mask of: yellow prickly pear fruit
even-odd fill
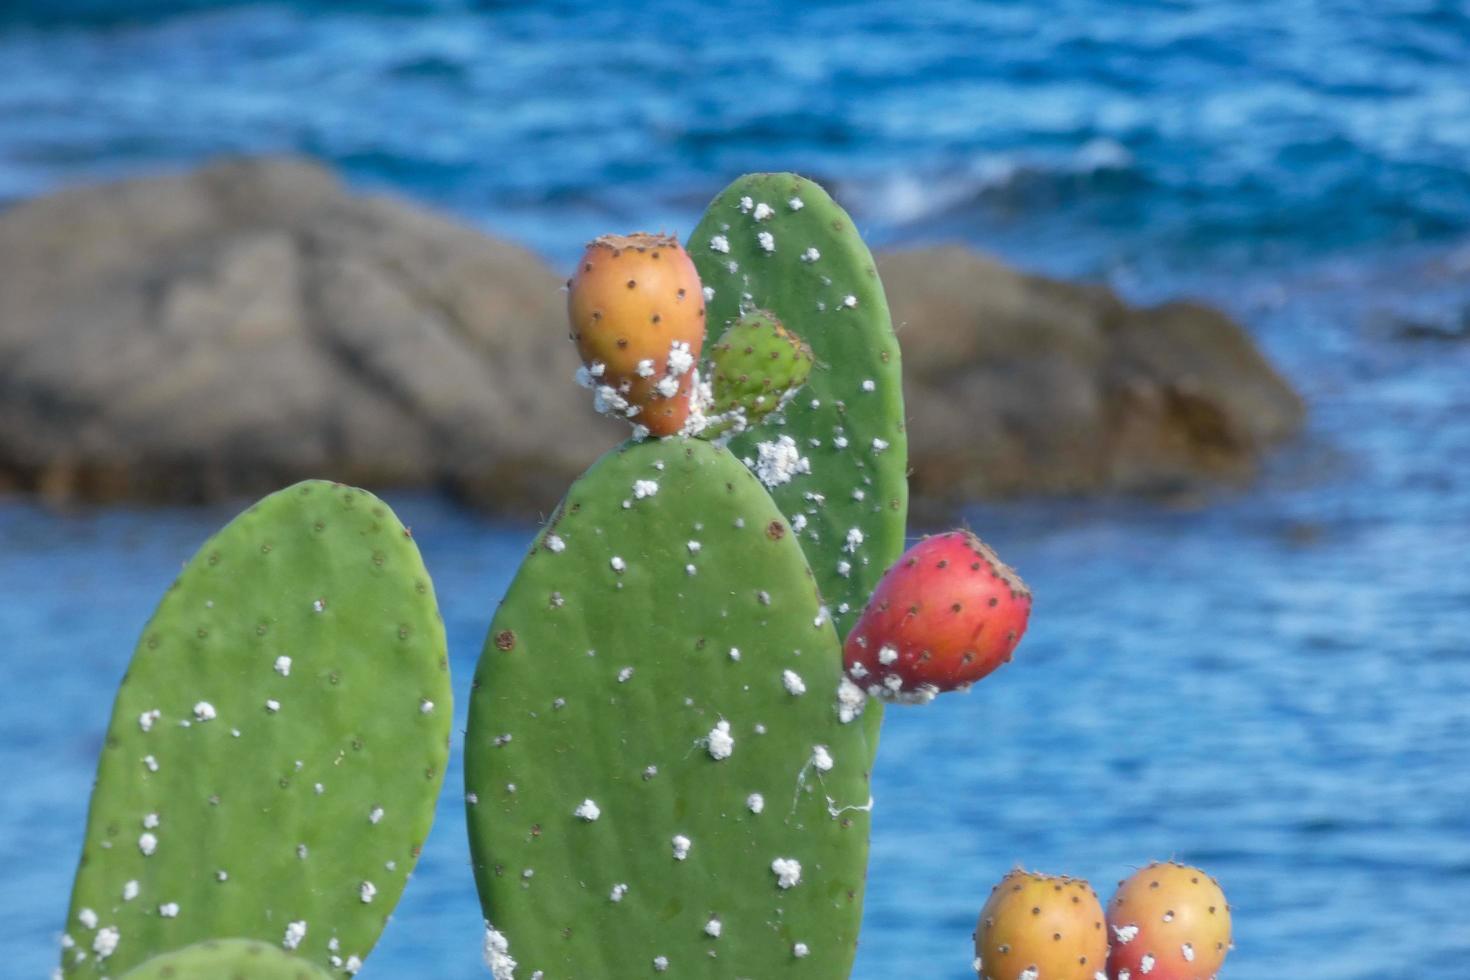
[[[1121,882],[1108,906],[1107,919],[1111,933],[1110,976],[1117,980],[1206,980],[1216,976],[1231,946],[1231,913],[1222,890],[1213,878],[1196,868],[1174,863],[1152,863]]]
[[[638,232],[630,235],[603,235],[588,245],[568,286],[571,335],[585,364],[579,380],[596,391],[595,405],[601,413],[621,415],[655,436],[673,435],[683,430],[691,410],[690,397],[705,331],[705,300],[696,267],[674,236]]]
[[[1102,907],[1095,892],[1085,880],[1061,876],[1051,876],[1017,869],[1007,874],[995,887],[981,912],[975,934],[976,971],[980,980],[1104,980],[1108,943]]]

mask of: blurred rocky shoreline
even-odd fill
[[[0,211],[0,490],[37,494],[47,501],[199,502],[259,493],[310,475],[375,487],[438,487],[487,510],[518,516],[548,512],[571,479],[625,434],[591,413],[586,394],[571,382],[577,359],[566,332],[561,275],[531,252],[399,199],[356,193],[319,165],[290,157],[220,161],[190,172],[66,190]],[[1191,301],[1136,308],[1107,289],[1021,273],[964,247],[943,247],[882,254],[878,262],[903,347],[914,499],[919,511],[935,515],[974,500],[1031,495],[1170,493],[1249,481],[1265,453],[1300,431],[1303,402],[1232,318]]]

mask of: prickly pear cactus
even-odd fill
[[[786,329],[776,316],[758,310],[744,313],[732,323],[710,349],[712,404],[709,410],[710,424],[702,434],[708,438],[726,431],[742,431],[757,423],[779,407],[806,383],[814,363],[812,351],[806,343]]]
[[[444,632],[428,575],[408,533],[385,504],[364,491],[309,481],[264,498],[210,539],[182,572],[147,625],[119,691],[103,747],[64,938],[63,971],[68,976],[117,976],[148,958],[207,938],[232,936],[262,940],[341,973],[354,971],[380,935],[428,832],[446,761],[451,708]]]
[[[641,978],[663,970],[680,977],[847,977],[859,928],[869,827],[868,749],[864,729],[839,702],[839,645],[789,524],[749,470],[724,449],[697,439],[628,444],[604,457],[573,487],[527,557],[493,622],[475,679],[466,742],[467,808],[474,868],[488,926],[486,953],[496,977],[517,976]]]
[[[713,343],[742,312],[767,309],[812,347],[817,363],[806,386],[784,411],[731,442],[732,451],[756,468],[800,538],[841,636],[847,633],[882,573],[903,551],[907,503],[907,463],[899,353],[884,294],[873,260],[849,216],[815,183],[790,173],[750,174],[735,181],[715,198],[689,239],[688,250],[699,271],[707,299],[707,339]]]
[[[251,980],[327,980],[332,974],[266,943],[241,938],[204,941],[151,959],[125,974],[120,980]]]

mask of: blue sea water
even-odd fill
[[[420,198],[564,262],[592,233],[650,225],[685,231],[711,194],[742,170],[800,169],[832,185],[874,241],[896,244],[960,238],[1033,268],[1109,282],[1135,299],[1197,294],[1237,313],[1309,401],[1308,433],[1273,459],[1256,487],[1176,505],[1107,501],[976,506],[966,516],[1034,586],[1037,612],[1015,662],[965,696],[889,714],[876,775],[873,858],[858,977],[967,977],[973,919],[992,882],[1015,863],[1088,876],[1102,890],[1147,859],[1175,855],[1214,871],[1234,903],[1237,941],[1225,977],[1343,980],[1470,976],[1470,338],[1470,7],[1450,2],[1063,0],[1053,3],[602,3],[11,0],[0,3],[0,199],[16,199],[76,182],[185,166],[220,152],[302,151],[336,164],[354,184]],[[178,566],[233,508],[49,512],[15,500],[0,505],[0,754],[0,975],[44,976],[53,959],[107,707],[137,632]],[[364,977],[477,977],[479,928],[454,770],[422,862]],[[425,497],[388,493],[422,546],[443,603],[461,701],[489,617],[532,533]]]

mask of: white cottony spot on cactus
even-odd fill
[[[843,577],[849,577],[851,572],[851,563],[846,560],[840,560],[836,566],[836,570],[839,575]]]
[[[801,255],[802,262],[813,263],[819,260],[821,256],[819,250],[814,247],[808,247]]]
[[[840,681],[837,696],[837,704],[840,723],[849,723],[855,718],[861,715],[865,707],[866,695],[859,686],[855,684],[847,677],[843,676]],[[861,664],[854,664],[856,668]]]
[[[771,863],[771,870],[777,877],[777,882],[780,888],[789,889],[800,883],[801,873],[801,866],[798,860],[791,858],[782,858],[778,857]]]
[[[1119,972],[1117,980],[1131,980],[1131,971],[1127,969],[1123,969]]]
[[[738,648],[732,647],[729,651],[728,655],[730,660],[738,662],[741,658],[741,653]]]
[[[1174,918],[1174,913],[1171,911],[1166,911],[1162,917],[1162,921],[1166,923],[1172,922]]]
[[[716,917],[711,917],[704,926],[704,933],[712,938],[719,938],[722,933],[722,921]]]
[[[435,707],[435,703],[431,700],[424,698],[420,702],[420,712],[426,714],[431,713]]]
[[[723,235],[715,235],[710,239],[709,246],[711,250],[721,253],[728,253],[730,249],[728,239]]]
[[[804,206],[804,202],[798,197],[793,196],[788,202],[788,207],[793,211],[800,211]]]
[[[636,480],[633,485],[633,491],[635,498],[642,499],[656,495],[659,490],[659,482],[651,480]]]
[[[610,901],[615,902],[621,902],[628,890],[628,885],[625,883],[618,883],[612,887],[609,897]]]
[[[221,883],[227,881],[229,878],[229,873],[222,869],[215,872],[215,876],[216,880]]]
[[[1145,954],[1140,960],[1140,972],[1145,975],[1149,974],[1152,970],[1155,964],[1155,960],[1153,956],[1149,954]]]
[[[600,809],[593,799],[588,798],[583,800],[574,811],[575,816],[587,822],[592,822],[597,820],[601,814]]]
[[[129,880],[124,885],[122,892],[122,899],[125,901],[130,901],[136,898],[141,890],[137,880]]]
[[[615,389],[608,385],[598,385],[594,391],[593,408],[599,414],[610,414],[622,412],[630,417],[636,413],[636,406],[631,406],[631,412],[629,402]]]
[[[289,676],[292,663],[291,657],[284,655],[277,657],[274,663],[274,670],[282,676]]]
[[[855,308],[858,304],[858,298],[854,295],[850,294],[845,296],[842,302],[842,306],[846,308]]]
[[[782,674],[782,684],[791,696],[798,696],[805,693],[806,687],[802,678],[796,673],[789,669],[785,669]]]
[[[712,759],[717,761],[727,759],[733,754],[734,740],[730,732],[730,726],[728,721],[721,719],[709,733],[706,740],[708,752]]]
[[[169,902],[159,905],[158,910],[159,915],[164,918],[175,918],[179,915],[180,908],[179,904],[175,902]]]
[[[876,390],[876,382],[872,379],[866,379],[861,382],[861,387],[864,392],[872,392]]]
[[[514,980],[514,972],[518,963],[510,956],[508,939],[487,921],[485,925],[485,933],[482,950],[483,958],[492,975],[492,980]]]
[[[145,832],[138,838],[138,846],[141,853],[145,856],[150,856],[155,853],[158,842],[157,838],[152,832]]]
[[[637,362],[635,370],[639,377],[652,377],[655,372],[655,363],[653,359],[642,359]]]
[[[813,747],[810,763],[817,769],[822,772],[828,772],[834,767],[834,761],[828,749],[825,745],[817,745]]]
[[[618,672],[617,677],[618,682],[623,683],[627,682],[632,677],[634,672],[634,668],[630,666],[625,666]]]
[[[579,386],[585,389],[591,389],[595,383],[587,367],[584,365],[578,367],[574,374],[575,383]]]
[[[844,449],[848,447],[849,441],[846,436],[840,434],[834,437],[833,442],[834,447],[840,449]]]
[[[656,383],[655,389],[660,396],[664,398],[673,398],[679,392],[679,382],[677,378],[671,375],[666,375]]]
[[[755,207],[753,199],[749,196],[743,196],[739,199],[738,208],[742,213],[748,213]]]
[[[305,937],[307,932],[307,922],[304,920],[290,921],[285,930],[282,945],[285,949],[292,950],[297,948]]]
[[[354,975],[359,972],[362,966],[362,959],[356,955],[352,955],[347,958],[343,969],[350,975]]]
[[[792,946],[792,953],[795,958],[804,958],[808,956],[810,951],[807,943],[797,942]]]
[[[159,772],[159,765],[155,757],[151,754],[145,756],[142,761],[144,766],[151,772]]]
[[[548,534],[545,540],[546,547],[553,553],[561,553],[566,548],[565,541],[558,534]]]
[[[374,825],[378,824],[384,815],[384,809],[380,806],[375,806],[369,811],[368,818],[370,823]]]
[[[764,808],[765,802],[762,794],[758,793],[752,793],[747,797],[746,804],[747,808],[754,814],[760,814]]]
[[[1038,969],[1034,966],[1029,966],[1021,971],[1018,976],[1018,980],[1038,980],[1040,974]]]
[[[678,378],[694,367],[694,359],[688,343],[683,341],[675,341],[671,345],[667,360],[667,375]]]
[[[791,518],[791,524],[793,531],[798,533],[802,531],[806,528],[808,521],[806,515],[798,514]]]
[[[760,231],[757,236],[758,243],[762,250],[768,253],[773,253],[775,250],[775,243],[774,236],[769,231]]]
[[[680,834],[674,836],[671,841],[673,855],[676,860],[682,861],[686,859],[693,842],[685,835]]]
[[[116,949],[120,940],[120,932],[115,926],[101,928],[94,938],[92,948],[99,960],[108,958]]]
[[[147,732],[151,730],[154,723],[161,717],[161,713],[157,708],[141,713],[139,717],[139,726],[142,731]]]
[[[715,295],[715,291],[712,287],[706,286],[701,290],[707,303],[713,300]]]
[[[626,568],[626,562],[619,556],[613,556],[609,562],[610,567],[617,573],[621,574]]]
[[[849,667],[849,672],[854,679],[861,679],[867,676],[868,672],[865,666],[861,663],[855,662]]]
[[[269,713],[275,713],[279,711],[280,707],[280,702],[275,699],[267,699],[265,702],[265,707]]]
[[[325,599],[319,598],[313,601],[312,606],[313,610],[318,613],[323,613],[326,607]]]
[[[889,448],[889,442],[880,438],[875,437],[872,441],[872,449],[875,454],[881,453]]]
[[[889,645],[885,645],[880,648],[878,656],[879,662],[884,665],[890,665],[897,661],[899,655],[896,649]]]
[[[87,906],[78,911],[78,920],[83,927],[87,929],[96,929],[99,920],[95,911]]]
[[[216,718],[216,710],[209,702],[201,701],[194,705],[193,709],[193,713],[196,719],[201,722],[207,722]]]
[[[1181,954],[1187,962],[1194,962],[1195,954],[1192,944],[1188,943],[1184,943],[1181,947]]]
[[[156,829],[160,824],[160,816],[156,813],[147,813],[142,820],[142,826],[146,829]]]
[[[758,459],[755,466],[756,476],[768,487],[774,487],[787,483],[796,475],[811,472],[809,459],[800,455],[799,448],[793,438],[783,434],[774,442],[762,442],[757,444]]]
[[[863,532],[859,528],[853,527],[847,532],[845,540],[845,548],[850,553],[855,553],[864,540]]]
[[[296,846],[296,852],[298,859],[304,860],[308,857],[309,851],[307,845],[301,843]]]
[[[666,956],[660,955],[653,958],[653,967],[656,972],[667,972],[669,965],[669,961]]]
[[[370,881],[364,881],[360,884],[359,891],[359,896],[362,903],[367,904],[373,901],[377,893],[376,886]]]
[[[767,220],[774,215],[774,209],[764,202],[756,203],[753,213],[753,216],[756,221],[762,221]]]
[[[1118,926],[1114,925],[1113,929],[1116,938],[1119,943],[1125,945],[1133,940],[1137,935],[1140,928],[1136,925]]]
[[[687,544],[688,551],[692,554],[698,554],[702,548],[702,544],[698,541],[694,540],[690,540]]]

